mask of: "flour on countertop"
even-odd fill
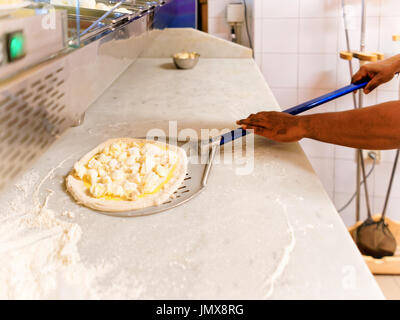
[[[284,212],[287,224],[288,232],[290,236],[290,240],[289,245],[285,246],[283,254],[277,266],[271,276],[265,282],[263,287],[268,288],[268,290],[264,298],[269,299],[273,294],[276,281],[281,277],[283,273],[290,261],[290,257],[296,245],[296,240],[293,227],[290,221],[287,211],[287,206],[278,198],[275,200],[281,205],[284,210]]]
[[[57,213],[47,208],[47,203],[54,192],[50,189],[44,190],[48,193],[44,200],[40,201],[40,190],[45,181],[54,177],[55,171],[65,163],[66,159],[53,169],[38,183],[39,177],[37,173],[28,173],[24,178],[23,182],[15,186],[18,191],[16,198],[10,205],[9,212],[2,212],[0,220],[0,299],[96,299],[105,298],[110,299],[117,298],[138,297],[141,292],[140,287],[134,288],[124,288],[123,283],[126,276],[114,272],[112,263],[105,264],[98,266],[88,266],[81,261],[78,249],[78,244],[82,235],[82,230],[79,224],[57,218]],[[105,278],[110,279],[111,274],[112,284],[104,289],[101,285]],[[64,212],[69,219],[75,218],[74,212]],[[58,214],[63,217],[63,212]]]

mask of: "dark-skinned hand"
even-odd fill
[[[370,80],[366,87],[363,89],[365,94],[369,93],[379,86],[383,84],[392,80],[396,73],[400,71],[400,55],[397,55],[388,59],[374,63],[370,63],[365,65],[360,68],[358,72],[354,75],[352,79],[352,83],[358,82],[364,80],[370,79]]]
[[[273,111],[271,112],[260,112],[256,114],[251,114],[248,118],[237,121],[237,124],[242,126],[243,129],[253,129],[255,134],[260,135],[275,141],[282,142],[295,142],[305,137],[306,131],[302,126],[298,117],[286,113]]]

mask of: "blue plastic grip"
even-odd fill
[[[369,80],[368,81],[358,82],[360,83],[351,84],[342,88],[313,99],[291,108],[284,110],[283,112],[291,114],[296,115],[316,107],[338,98],[347,94],[363,88],[368,84]],[[230,142],[246,135],[250,132],[241,128],[238,128],[234,130],[225,134],[221,135],[220,145]]]
[[[355,84],[351,84],[347,86],[332,92],[326,94],[296,106],[288,109],[282,112],[291,114],[296,115],[321,105],[338,98],[347,94],[365,87],[369,81],[362,82]]]

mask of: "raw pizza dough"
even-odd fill
[[[184,180],[187,170],[187,156],[184,150],[176,146],[149,140],[125,138],[119,138],[106,141],[87,154],[74,165],[74,169],[66,179],[66,186],[68,191],[78,203],[93,209],[101,211],[117,212],[141,209],[162,204],[177,190]],[[112,154],[110,159],[100,154]],[[161,150],[161,154],[155,155],[157,149]],[[140,155],[136,149],[140,148]],[[100,167],[98,162],[104,163]],[[115,156],[112,150],[116,149]],[[157,184],[153,191],[154,183]],[[136,191],[134,185],[138,186]],[[97,161],[100,157],[101,161]]]

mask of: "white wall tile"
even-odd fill
[[[395,158],[396,152],[396,150],[382,150],[381,153],[381,162],[387,162],[393,164]]]
[[[330,197],[333,198],[333,191],[334,171],[334,160],[329,158],[325,159],[319,158],[309,157],[309,159],[313,167]]]
[[[253,9],[253,15],[254,19],[258,19],[264,17],[262,9],[263,3],[265,1],[261,0],[254,0]]]
[[[366,29],[365,50],[368,51],[374,52],[378,51],[379,45],[379,40],[380,32],[379,34],[380,17],[367,17]],[[361,24],[361,17],[350,17],[346,20],[348,21],[350,48],[352,50],[360,50]],[[338,24],[338,47],[339,51],[347,50],[346,40],[344,28],[344,23],[342,18]],[[354,64],[358,66],[358,63]],[[358,60],[353,60],[356,62]]]
[[[361,17],[362,13],[361,0],[346,0],[345,2],[345,6],[346,14],[348,17],[352,17],[356,16]],[[376,16],[374,17],[380,16],[380,12],[381,0],[368,0],[365,2],[366,6],[366,10],[367,16]],[[342,9],[340,5],[339,11],[340,9],[340,14],[342,14]],[[383,1],[386,2],[386,0]]]
[[[390,197],[388,203],[386,212],[386,216],[391,219],[396,221],[400,221],[400,209],[399,211],[400,205],[400,198],[398,197]],[[383,210],[385,199],[385,197],[376,197],[374,198],[374,202],[373,213],[376,214],[381,214]]]
[[[338,199],[335,203],[337,209],[342,208],[354,193],[356,190],[356,163],[354,159],[350,160],[335,160],[335,200]],[[364,219],[367,215],[366,203],[364,190],[364,186],[361,184],[361,193],[360,210],[362,214],[359,215]],[[367,180],[368,184],[368,188],[370,197],[370,205],[372,210],[374,204],[373,199],[373,193],[375,181],[372,173]],[[355,199],[349,207],[352,211],[353,216],[355,213]],[[367,163],[366,166],[366,173],[368,174],[371,169],[371,165]],[[346,209],[347,213],[352,213],[348,211],[350,209]],[[342,197],[341,195],[347,195]]]
[[[382,162],[376,166],[374,174],[376,178],[375,179],[374,196],[381,197],[385,196],[387,189],[393,165],[393,163],[386,162]],[[396,197],[400,198],[400,170],[397,170],[393,184],[391,194],[392,197]]]
[[[354,105],[353,98],[352,94],[348,94],[335,100],[336,110],[337,111],[346,111],[354,109]],[[376,90],[375,90],[368,94],[369,95],[364,95],[363,98],[363,107],[375,105],[377,104],[377,94]],[[342,87],[344,85],[340,84],[342,85],[338,85],[338,87]],[[356,93],[357,101],[358,99],[358,93]]]
[[[365,95],[364,93],[363,98],[363,105],[364,107],[368,106],[372,106],[377,104],[378,102],[378,94],[377,90],[375,90]]]
[[[378,91],[378,92],[382,92],[384,91],[388,92],[388,91],[392,93],[383,93],[381,94],[381,98],[386,97],[393,96],[393,93],[397,91],[398,93],[399,89],[399,77],[397,76],[395,76],[392,80],[383,84],[379,86]]]
[[[377,103],[382,103],[395,100],[399,100],[399,92],[397,91],[387,91],[380,88],[378,88],[377,91]]]
[[[226,10],[227,4],[228,4],[232,1],[228,0],[208,0],[208,16],[209,18],[213,18],[220,17],[218,18],[226,17]]]
[[[400,34],[400,17],[381,17],[380,26],[380,42],[379,51],[383,52],[387,56],[389,56],[400,53],[400,42],[396,42],[392,41],[392,36],[395,34]]]
[[[356,152],[354,149],[353,152],[354,159],[345,160],[339,159],[335,160],[335,191],[340,192],[354,192],[356,189],[356,163],[355,158]],[[374,190],[375,182],[375,175],[372,173],[367,180],[368,184],[367,186],[372,200]],[[371,162],[366,162],[365,165],[366,174],[368,174],[372,168]],[[364,191],[364,186],[361,186],[362,191]],[[362,180],[362,174],[361,177]]]
[[[297,80],[298,58],[297,54],[276,54],[264,53],[263,56],[262,67],[262,71],[264,76],[270,87],[291,88],[297,88]]]
[[[260,69],[261,71],[262,69],[262,58],[263,54],[259,52],[255,52],[254,54],[254,58],[256,63]]]
[[[254,52],[259,52],[260,54],[263,50],[263,45],[262,41],[263,37],[263,29],[262,24],[263,26],[263,20],[261,19],[256,19],[254,23],[255,29],[253,39],[253,48]]]
[[[262,0],[262,13],[264,18],[287,18],[298,17],[299,9],[299,0],[281,0],[277,1],[271,0]]]
[[[338,18],[315,18],[313,19],[300,19],[299,34],[299,53],[330,53],[337,54]]]
[[[325,158],[332,159],[334,156],[334,146],[331,144],[321,142],[309,139],[304,139],[300,141],[300,143],[304,151],[308,157],[319,158]],[[332,191],[334,186],[333,185],[329,187]]]
[[[381,3],[381,12],[380,12],[383,17],[390,17],[394,16],[399,17],[400,15],[400,1],[396,0],[382,0]]]
[[[339,87],[343,87],[351,83],[351,79],[348,61],[340,59],[339,55],[338,57],[337,55],[337,80],[336,85],[339,89]],[[358,64],[357,60],[352,60],[353,73],[354,73],[359,70],[358,69]]]
[[[349,206],[345,208],[342,212],[338,212],[347,228],[355,224],[355,207],[354,200],[353,202],[349,204]],[[336,210],[340,210],[350,198],[352,195],[352,193],[339,193],[335,192],[335,204]]]
[[[356,150],[352,148],[336,145],[335,147],[335,151],[334,155],[335,159],[339,159],[350,160],[355,161],[356,154]]]
[[[297,88],[279,88],[273,87],[271,89],[274,95],[282,109],[286,109],[290,107],[294,106],[298,104],[297,95]]]
[[[346,226],[349,227],[356,223],[355,214],[356,216],[356,200],[354,199],[343,211],[339,213],[343,220]],[[353,196],[354,192],[350,192],[346,193],[335,192],[335,206],[337,210],[339,210],[344,207],[344,206],[350,199]],[[364,220],[367,216],[367,212],[364,195],[362,195],[360,203],[360,220]],[[373,206],[373,201],[371,201],[371,206]]]
[[[226,22],[225,18],[209,18],[208,21],[208,27],[209,33],[214,35],[217,34],[223,34],[226,36],[224,37],[229,37],[230,32],[230,28],[228,24]]]
[[[262,40],[263,45],[262,46],[264,53],[276,53],[280,52],[285,53],[293,53],[298,51],[298,19],[264,19],[262,26],[263,29]]]
[[[353,158],[353,160],[349,160],[337,159],[335,162],[335,178],[334,182],[335,186],[335,192],[354,192],[356,188],[356,163]]]
[[[336,69],[337,61],[336,54],[299,54],[299,87],[302,88],[329,89],[334,89],[336,85]]]
[[[328,17],[337,17],[339,13],[339,0],[300,0],[300,17],[311,17],[315,18]]]

